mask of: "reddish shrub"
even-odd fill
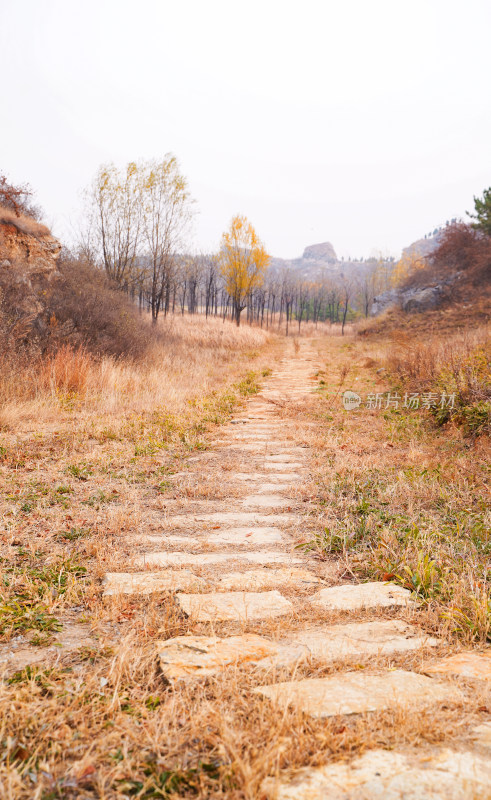
[[[76,349],[65,343],[54,353],[41,362],[41,381],[45,386],[55,392],[82,392],[86,388],[91,366],[93,362],[89,354],[81,347]]]
[[[404,288],[414,287],[447,282],[447,299],[456,300],[461,297],[475,298],[475,290],[488,288],[491,282],[491,237],[471,225],[463,223],[456,223],[449,226],[442,232],[439,245],[433,253],[427,257],[425,267],[412,273],[404,284]]]

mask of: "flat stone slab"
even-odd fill
[[[348,658],[386,655],[413,651],[425,646],[436,646],[439,641],[426,635],[416,628],[399,620],[384,620],[380,621],[331,626],[300,631],[281,641],[274,662],[276,666],[285,665],[298,660],[319,659],[329,664]]]
[[[273,643],[264,638],[254,634],[223,638],[187,635],[156,643],[159,656],[161,670],[169,682],[179,679],[197,678],[218,672],[228,667],[241,663],[259,660],[275,653],[277,648]]]
[[[244,572],[233,572],[225,575],[217,582],[217,589],[222,590],[245,590],[254,591],[266,589],[289,584],[296,586],[304,586],[317,585],[323,582],[321,579],[306,570],[298,568],[282,568],[278,569],[264,569],[248,570]]]
[[[440,684],[425,676],[402,670],[393,670],[380,675],[372,675],[361,672],[349,672],[333,675],[323,678],[286,682],[260,687],[253,691],[262,695],[281,707],[290,705],[311,716],[317,718],[372,712],[389,708],[426,705],[442,702],[460,701],[463,695],[451,684]]]
[[[148,565],[168,567],[188,565],[203,566],[231,561],[244,561],[261,564],[280,563],[295,564],[302,563],[302,559],[293,557],[287,553],[267,551],[240,553],[233,552],[227,553],[190,553],[182,552],[163,551],[159,552],[148,553],[133,559],[133,565],[142,567]]]
[[[255,494],[246,497],[243,501],[243,506],[246,507],[269,508],[287,508],[292,505],[292,501],[279,494]]]
[[[322,767],[302,769],[292,778],[267,779],[263,782],[262,789],[265,796],[277,800],[465,800],[486,800],[490,797],[491,781],[490,761],[471,752],[459,752],[448,749],[436,750],[426,748],[421,751],[405,754],[392,751],[378,750],[369,751],[349,763],[340,762]]]
[[[187,570],[163,570],[165,571],[151,573],[147,572],[141,573],[106,573],[103,583],[103,596],[111,596],[121,594],[136,594],[145,595],[161,591],[192,591],[200,588],[205,585],[205,581]]]
[[[285,461],[279,462],[268,462],[263,464],[263,468],[269,470],[284,470],[286,471],[294,469],[305,469],[305,464],[297,461],[289,462],[291,461]]]
[[[205,512],[201,513],[198,512],[187,515],[178,515],[166,518],[166,524],[177,527],[198,522],[214,525],[228,524],[232,525],[245,526],[257,524],[264,524],[269,525],[277,523],[288,524],[300,521],[300,517],[293,514],[264,514],[252,512],[213,512],[209,513]]]
[[[57,662],[68,652],[76,651],[83,647],[97,647],[97,639],[92,637],[90,625],[81,623],[65,623],[61,631],[53,633],[53,643],[46,646],[37,646],[29,644],[29,638],[35,631],[29,632],[29,636],[19,636],[5,644],[0,644],[0,674],[9,675],[28,666],[39,665],[51,665]]]
[[[251,429],[244,431],[236,432],[234,431],[231,438],[232,441],[256,441],[265,442],[269,441],[274,433],[273,431],[267,431],[263,430],[259,431],[255,431]]]
[[[138,535],[132,538],[135,543],[160,545],[167,544],[171,544],[178,547],[191,547],[195,549],[198,549],[202,547],[204,542],[196,537],[188,536],[182,536],[163,533],[158,534],[154,534]]]
[[[470,678],[491,681],[491,652],[483,653],[479,653],[475,651],[463,652],[446,657],[432,664],[423,665],[422,671],[428,674],[448,674],[466,678]]]
[[[264,494],[268,495],[280,491],[284,492],[289,490],[293,488],[293,484],[284,482],[274,481],[276,482],[265,482],[260,484],[255,487],[257,494]]]
[[[262,592],[232,592],[201,594],[179,594],[176,599],[184,613],[196,621],[204,622],[209,621],[245,621],[264,619],[280,616],[292,612],[294,607],[277,590]]]
[[[394,584],[386,584],[379,581],[356,585],[350,584],[325,588],[311,597],[311,604],[329,610],[355,610],[365,608],[375,608],[397,606],[404,606],[411,602],[411,595],[410,591]]]
[[[254,545],[266,545],[283,541],[284,538],[280,529],[270,526],[259,526],[255,527],[242,527],[229,529],[210,534],[206,537],[206,541],[215,545],[221,544]]]
[[[212,442],[213,446],[226,450],[237,450],[259,454],[264,454],[265,448],[269,446],[269,442],[265,441],[261,443],[255,443],[239,441],[220,441]]]
[[[273,481],[279,485],[288,481],[292,482],[294,481],[299,482],[302,478],[296,473],[286,473],[282,472],[275,475],[258,473],[256,472],[241,472],[239,473],[233,473],[233,479],[235,480],[258,483],[262,481]]]
[[[266,434],[270,436],[280,434],[284,435],[285,431],[285,427],[279,423],[266,422],[262,423],[258,420],[250,420],[242,425],[234,425],[234,429],[231,432],[233,436],[243,436],[257,434],[264,435]]]
[[[273,474],[269,473],[269,474],[265,476],[267,481],[273,481],[279,485],[286,484],[287,482],[290,484],[298,483],[302,483],[305,479],[305,475],[299,475],[298,472],[278,472]],[[273,467],[268,467],[268,469],[273,469]]]
[[[297,453],[304,450],[304,448],[295,448],[295,454],[289,454],[267,455],[265,457],[265,461],[269,463],[275,463],[273,464],[282,463],[291,463],[298,459]]]

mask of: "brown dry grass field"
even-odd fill
[[[101,596],[104,573],[131,570],[131,557],[146,536],[170,534],[167,517],[202,510],[229,510],[251,490],[234,477],[243,468],[244,454],[219,448],[232,413],[239,413],[285,359],[295,365],[310,357],[312,393],[274,408],[291,446],[308,448],[311,468],[290,491],[291,509],[302,517],[302,525],[292,527],[296,553],[309,556],[309,569],[328,584],[391,579],[417,593],[418,607],[388,610],[385,617],[405,620],[442,639],[433,656],[471,647],[480,650],[491,640],[489,469],[489,437],[479,413],[443,420],[421,409],[342,409],[341,392],[427,391],[457,386],[468,407],[479,407],[489,386],[489,337],[484,328],[444,343],[332,335],[315,332],[294,340],[214,320],[178,318],[167,322],[167,340],[140,365],[63,349],[46,363],[42,374],[0,383],[0,463],[2,487],[0,659],[5,679],[0,687],[0,796],[10,800],[74,798],[228,798],[238,800],[261,798],[263,779],[283,771],[345,759],[374,747],[406,748],[465,740],[471,727],[489,719],[491,698],[484,684],[463,680],[465,703],[399,710],[314,720],[291,708],[279,709],[252,692],[265,678],[253,664],[240,665],[198,681],[167,685],[159,669],[154,642],[185,634],[258,633],[273,641],[312,622],[341,623],[340,612],[312,612],[307,590],[283,588],[281,593],[295,604],[292,614],[253,623],[199,623],[185,617],[172,594]],[[274,681],[322,676],[350,669],[417,668],[429,655],[424,649],[407,653],[332,664],[311,661],[275,669]],[[378,619],[377,612],[342,614],[342,622]],[[205,581],[218,577],[221,568],[192,568]],[[186,524],[181,532],[192,537],[194,529]]]

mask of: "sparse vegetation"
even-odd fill
[[[0,785],[7,774],[17,797],[31,797],[33,788],[42,786],[42,796],[96,796],[99,774],[110,797],[170,797],[182,792],[191,797],[205,794],[214,786],[231,787],[230,769],[210,748],[208,760],[199,749],[188,760],[163,758],[137,743],[122,742],[132,725],[168,716],[168,696],[144,645],[148,635],[172,635],[184,625],[172,606],[130,601],[104,608],[99,599],[99,577],[119,550],[113,543],[153,514],[176,488],[169,476],[180,469],[185,454],[206,447],[207,433],[226,420],[242,398],[257,392],[266,360],[271,364],[273,344],[264,332],[213,319],[169,317],[161,322],[144,360],[93,354],[87,348],[64,345],[30,365],[29,373],[16,382],[7,374],[2,374],[1,445],[3,539],[0,548],[2,578],[0,608],[0,636],[6,648],[19,641],[40,655],[63,649],[57,645],[74,623],[84,626],[91,656],[84,658],[83,641],[77,641],[76,657],[65,655],[60,669],[27,668],[11,675],[0,691],[3,725]],[[124,667],[119,651],[116,683],[111,647],[90,639],[90,626],[106,639],[108,624],[133,624],[137,619],[151,624],[146,634],[127,643]],[[85,764],[80,746],[85,752],[88,736],[102,745]],[[75,740],[52,722],[53,709],[61,726],[73,720]],[[50,738],[43,735],[47,725],[51,730]]]
[[[31,3],[4,2],[0,15],[4,83],[0,193],[0,800],[445,800],[491,800],[491,340],[491,187],[489,181],[489,38],[491,3],[140,3]],[[37,206],[27,171],[37,182],[46,214]]]
[[[401,391],[432,394],[429,410],[439,425],[451,421],[462,426],[466,435],[489,433],[491,428],[491,342],[486,328],[445,337],[433,336],[421,341],[417,339],[406,340],[401,335],[391,348],[387,363],[389,373]]]
[[[395,391],[391,379],[398,378],[398,391],[456,390],[456,408],[444,418],[438,409],[379,408],[345,412],[340,405],[330,405],[328,418],[319,417],[319,423],[325,430],[325,449],[320,451],[316,495],[324,510],[325,532],[301,546],[328,556],[342,553],[351,570],[359,579],[394,580],[414,593],[427,610],[428,625],[446,636],[456,636],[466,641],[491,642],[491,575],[489,571],[491,512],[486,491],[489,412],[490,363],[482,357],[488,344],[484,330],[431,342],[400,342],[398,349],[389,348],[390,373],[373,369],[385,359],[379,342],[369,345],[358,340],[351,354],[352,366],[347,381],[357,378],[359,388],[371,392]],[[344,359],[334,340],[330,342],[328,359],[331,391],[335,391],[336,376],[344,370]],[[476,409],[477,422],[464,424],[471,408]],[[481,419],[478,414],[482,404],[488,408]],[[327,458],[329,470],[322,468]]]

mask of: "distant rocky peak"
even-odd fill
[[[321,261],[336,262],[337,258],[333,245],[329,242],[325,242],[321,243],[315,244],[306,247],[301,258]]]

